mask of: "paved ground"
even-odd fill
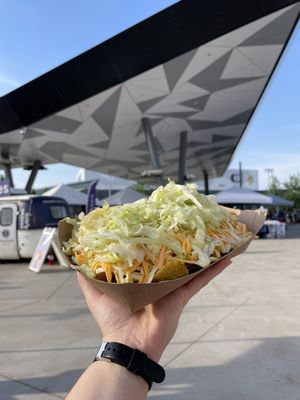
[[[300,225],[289,227],[287,239],[253,241],[247,252],[235,259],[233,264],[195,297],[186,308],[176,335],[163,356],[162,362],[167,370],[167,378],[163,384],[154,386],[149,396],[153,399],[172,400],[176,399],[227,400],[300,400],[300,263]],[[0,400],[44,400],[63,399],[70,388],[81,372],[91,361],[100,341],[95,324],[86,309],[72,271],[58,267],[45,267],[39,275],[29,272],[25,263],[0,264]]]

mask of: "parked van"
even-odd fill
[[[32,257],[42,233],[44,227],[57,227],[58,221],[64,218],[68,215],[68,205],[64,199],[54,197],[30,195],[19,195],[21,196],[0,197],[0,260],[14,260]]]

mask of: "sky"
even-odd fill
[[[169,0],[112,0],[108,1],[90,0],[0,0],[0,96],[18,87],[131,26],[176,2]],[[259,169],[259,189],[265,189],[268,184],[268,174],[265,169],[273,170],[273,174],[283,183],[292,174],[300,173],[300,112],[299,108],[300,86],[300,22],[296,30],[246,131],[232,159],[229,168],[237,168],[240,161],[244,169]],[[64,164],[48,165],[47,170],[39,172],[34,187],[36,188],[74,181],[78,168]],[[13,169],[15,186],[21,188],[25,186],[29,173],[21,169]]]

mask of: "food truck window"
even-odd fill
[[[63,205],[51,205],[50,208],[51,217],[56,220],[59,220],[64,218],[67,217],[67,211],[65,206]]]
[[[8,208],[2,208],[1,214],[0,217],[0,225],[3,226],[9,226],[12,224],[13,220],[13,212],[12,208]]]

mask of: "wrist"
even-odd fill
[[[162,355],[163,351],[156,346],[151,344],[151,345],[146,344],[142,342],[133,336],[127,337],[117,335],[113,334],[114,335],[103,336],[102,341],[105,342],[116,342],[121,343],[132,348],[134,348],[144,353],[152,360],[158,363]]]
[[[143,378],[147,382],[150,391],[153,382],[160,383],[165,379],[165,372],[163,367],[151,359],[143,352],[134,347],[129,346],[119,342],[111,342],[113,341],[105,342],[103,341],[101,346],[96,354],[94,361],[105,360],[109,360],[113,363],[118,364],[130,372]]]
[[[123,367],[117,364],[104,361],[92,363],[88,368],[88,372],[92,375],[91,384],[95,389],[93,394],[90,398],[86,396],[86,392],[81,395],[77,400],[86,399],[100,399],[106,400],[109,398],[120,398],[123,400],[131,400],[136,397],[142,399],[146,398],[149,390],[147,382],[141,377],[130,372]],[[100,380],[101,385],[98,384]]]

